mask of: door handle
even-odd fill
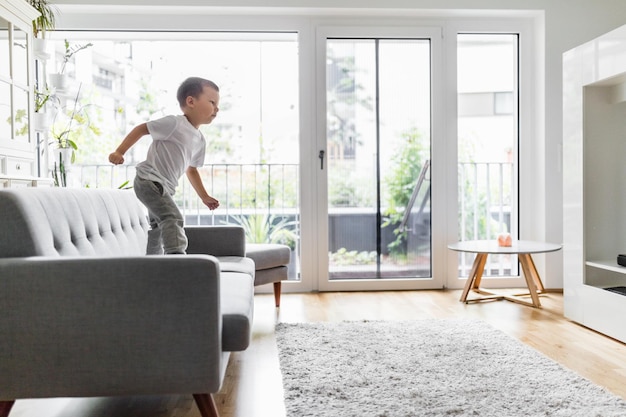
[[[320,169],[323,170],[324,168],[324,160],[325,152],[324,150],[320,150],[318,156],[320,160]]]

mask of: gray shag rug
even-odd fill
[[[374,321],[326,323],[277,324],[276,333],[280,364],[283,380],[287,417],[357,416],[362,417],[455,416],[524,417],[534,416],[567,417],[626,417],[626,402],[483,321],[455,319],[426,320],[391,322]]]

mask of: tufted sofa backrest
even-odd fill
[[[21,188],[0,190],[0,258],[34,256],[132,256],[145,255],[146,251],[148,225],[145,209],[133,192],[128,190],[55,188]]]

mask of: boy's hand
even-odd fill
[[[208,197],[202,200],[205,205],[211,210],[213,210],[219,207],[219,201],[216,199],[212,197],[208,196]]]
[[[124,155],[121,153],[117,151],[113,152],[109,155],[109,161],[113,164],[117,165],[125,163],[124,162]]]

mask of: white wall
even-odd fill
[[[526,221],[522,224],[532,224],[533,230],[522,230],[521,235],[558,243],[563,240],[562,209],[562,173],[561,166],[562,130],[562,53],[626,23],[626,1],[619,0],[387,0],[383,2],[375,0],[178,0],[173,7],[171,0],[56,0],[61,12],[57,24],[58,29],[71,29],[83,17],[96,11],[103,20],[106,14],[115,14],[118,22],[126,20],[128,28],[132,28],[133,13],[155,12],[165,19],[170,14],[199,13],[241,15],[260,14],[266,16],[292,14],[306,16],[312,15],[343,16],[405,16],[409,15],[444,18],[460,14],[493,17],[496,10],[507,10],[517,14],[527,11],[534,16],[539,35],[544,31],[545,39],[538,38],[539,48],[544,48],[545,60],[536,65],[545,65],[543,75],[540,67],[535,75],[539,102],[535,119],[535,155],[525,155],[533,158],[536,168],[522,174],[521,181],[535,191],[536,201],[531,202],[533,209],[525,211]],[[547,288],[561,288],[563,281],[562,253],[549,254],[542,272]]]

